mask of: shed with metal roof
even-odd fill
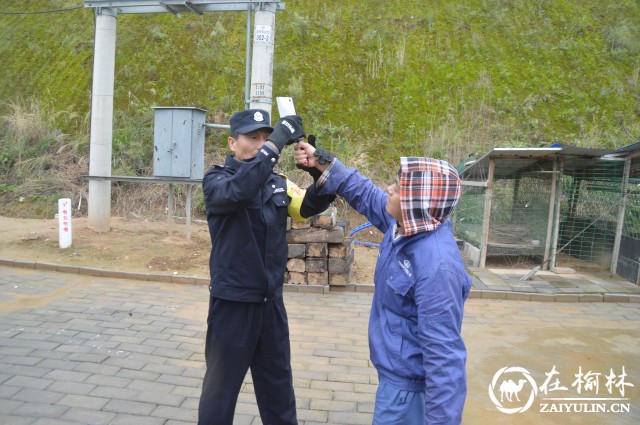
[[[463,185],[463,195],[456,209],[454,221],[457,236],[465,242],[465,252],[472,265],[484,267],[493,260],[526,267],[532,264],[540,265],[544,270],[559,267],[617,272],[638,285],[640,277],[640,142],[620,149],[594,149],[560,145],[535,148],[495,148],[475,161],[468,163],[460,172]]]

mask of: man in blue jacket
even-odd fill
[[[460,424],[466,395],[466,350],[461,334],[463,307],[471,286],[471,280],[466,271],[454,237],[449,216],[461,195],[461,183],[456,169],[447,162],[431,158],[403,157],[396,181],[384,191],[353,169],[347,167],[326,150],[301,142],[296,145],[295,157],[297,163],[304,163],[323,172],[316,185],[322,186],[321,193],[338,194],[344,197],[352,207],[362,214],[384,234],[374,276],[375,290],[368,329],[371,360],[378,372],[379,382],[375,403],[373,423],[383,425]]]
[[[231,135],[228,142],[232,155],[228,155],[224,165],[216,165],[208,170],[203,179],[203,191],[212,246],[210,258],[210,299],[205,348],[206,368],[199,408],[199,425],[232,424],[237,398],[246,373],[250,367],[258,406],[263,424],[297,424],[292,377],[288,323],[283,298],[283,286],[287,257],[286,228],[287,216],[308,217],[324,211],[336,197],[331,195],[320,196],[314,184],[306,192],[273,170],[283,148],[305,136],[300,116],[282,117],[272,129],[268,112],[254,108],[235,113],[230,120]],[[317,178],[316,170],[307,170]]]

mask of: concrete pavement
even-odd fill
[[[85,424],[128,425],[174,425],[195,423],[201,382],[204,371],[203,347],[208,297],[206,286],[115,278],[0,266],[0,424],[57,425]],[[543,302],[476,298],[467,301],[463,330],[469,353],[467,366],[469,386],[463,424],[640,424],[640,304],[627,297],[623,302]],[[368,292],[347,291],[326,293],[286,292],[285,297],[290,322],[293,369],[300,424],[371,424],[377,377],[368,359],[366,329],[372,294]],[[249,375],[241,392],[236,411],[236,424],[260,424]]]
[[[473,280],[473,285],[476,292],[474,296],[487,299],[501,299],[531,301],[582,302],[640,302],[640,287],[614,274],[604,271],[579,271],[569,268],[556,268],[553,272],[541,270],[533,273],[532,269],[502,268],[478,268],[468,267]],[[528,276],[526,280],[521,279]]]

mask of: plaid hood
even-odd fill
[[[445,221],[457,203],[461,194],[461,181],[455,168],[446,161],[429,158],[413,157],[401,157],[401,166],[399,174],[400,198],[404,231],[404,237],[419,233],[433,231]]]

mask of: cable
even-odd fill
[[[8,12],[0,11],[0,15],[22,15],[39,14],[54,13],[70,11],[80,9],[85,7],[83,6],[74,6],[76,7],[72,7],[61,9],[49,10],[30,12]]]
[[[373,225],[369,222],[365,222],[365,223],[358,226],[352,230],[349,234],[349,236],[353,236],[355,233]],[[364,241],[354,240],[354,243],[366,246],[373,247],[380,247],[380,244],[369,242]]]

